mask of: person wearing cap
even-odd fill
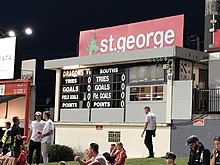
[[[36,120],[32,121],[30,125],[30,128],[27,140],[25,143],[26,145],[29,141],[29,150],[28,154],[27,159],[28,164],[32,164],[33,153],[35,149],[36,151],[36,164],[39,164],[41,151],[41,142],[39,138],[38,137],[38,131],[42,131],[44,127],[45,123],[42,119],[41,121],[42,115],[42,113],[38,111],[35,114],[35,116]]]
[[[145,132],[145,137],[144,142],[146,146],[149,151],[149,156],[146,158],[154,158],[153,146],[152,137],[154,137],[157,135],[155,134],[156,128],[156,117],[154,113],[152,112],[150,112],[150,107],[146,106],[144,109],[144,111],[146,115],[145,119],[145,123],[143,131],[141,135],[141,137],[143,137]]]
[[[165,158],[166,162],[167,165],[175,165],[175,162],[174,164],[176,157],[175,153],[171,152],[167,152],[165,156],[161,158]]]
[[[2,144],[3,150],[2,149],[3,155],[6,155],[9,151],[11,140],[11,134],[10,136],[11,130],[11,123],[10,122],[6,122],[5,125],[6,129],[2,138],[1,141],[3,145]]]
[[[196,135],[192,135],[187,138],[187,140],[186,145],[190,147],[190,153],[188,163],[188,165],[210,165],[210,154],[211,154],[209,150],[205,148],[203,144],[199,140],[199,139]]]
[[[212,151],[211,156],[211,158],[210,165],[216,165],[220,164],[220,136],[215,136],[213,140],[214,148]]]

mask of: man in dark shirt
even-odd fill
[[[14,124],[13,125],[11,131],[11,148],[12,164],[16,164],[17,162],[17,158],[18,158],[20,154],[20,150],[23,144],[23,140],[25,137],[26,136],[21,136],[21,130],[19,126],[20,122],[19,118],[20,117],[16,116],[14,118],[13,116],[13,120],[12,118]]]
[[[186,145],[190,147],[190,153],[189,158],[188,165],[210,165],[210,154],[211,154],[209,150],[205,148],[204,147],[204,146],[199,140],[197,136],[193,135],[189,136],[191,137],[188,137]]]

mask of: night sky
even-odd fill
[[[205,0],[193,0],[191,1],[171,0],[91,0],[20,0],[9,0],[5,1],[1,1],[0,18],[0,30],[4,33],[6,33],[6,29],[14,29],[18,31],[21,31],[28,26],[32,28],[33,32],[32,36],[26,36],[22,34],[23,38],[23,52],[22,59],[28,59],[37,58],[37,104],[45,104],[46,98],[54,98],[54,80],[55,72],[43,70],[43,60],[71,57],[76,56],[76,50],[79,38],[79,32],[83,30],[87,30],[113,26],[159,18],[181,14],[185,15],[184,37],[188,37],[192,35],[198,35],[202,40],[204,31],[204,16]]]

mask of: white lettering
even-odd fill
[[[135,45],[135,37],[133,35],[129,35],[127,39],[127,48],[129,49],[133,49]]]
[[[77,107],[77,103],[62,103],[62,108],[73,108]]]
[[[68,84],[72,84],[77,83],[77,79],[65,79],[65,83]]]
[[[103,41],[102,39],[100,44],[101,46],[100,51],[103,53],[107,51],[108,49],[108,40],[107,39],[103,39]]]
[[[136,46],[139,48],[143,48],[145,44],[145,35],[143,34],[139,34],[137,37],[136,42]],[[141,44],[141,42],[142,42],[142,43]]]
[[[67,86],[69,87],[64,87],[62,88],[62,92],[65,93],[78,92],[79,90],[79,86]]]
[[[165,43],[169,45],[173,43],[174,41],[175,36],[175,32],[171,29],[170,29],[166,31],[165,34]]]
[[[94,87],[96,91],[103,90],[110,90],[110,86],[111,88],[110,84],[96,84]]]
[[[158,47],[163,47],[163,42],[164,44],[163,39],[163,31],[157,31],[154,36],[154,44],[157,45],[153,47],[156,48],[157,48],[158,44],[160,46]],[[159,40],[158,41],[158,39],[159,39]]]
[[[94,108],[99,108],[110,107],[111,106],[110,102],[94,102],[93,105]]]
[[[120,51],[124,52],[125,50],[126,41],[126,37],[119,37],[117,43],[117,49]]]
[[[109,42],[109,50],[110,52],[114,51],[113,46],[112,48],[114,39],[112,36],[113,35],[110,35]]]
[[[100,69],[100,74],[107,74],[110,73],[108,74],[114,73],[118,73],[118,68],[109,68],[107,69]]]
[[[103,54],[104,53],[108,51],[113,52],[124,52],[127,50],[131,50],[135,48],[135,46],[140,49],[146,47],[155,47],[155,48],[164,46],[164,44],[170,45],[174,43],[175,39],[175,34],[174,30],[170,29],[169,29],[165,31],[161,31],[149,32],[145,34],[139,34],[136,36],[132,35],[124,36],[119,37],[116,41],[113,36],[114,35],[110,35],[109,38],[110,39],[102,39],[100,45],[101,45],[100,50]],[[116,43],[116,47],[113,47],[114,43],[115,41]]]
[[[97,76],[96,79],[97,82],[109,82],[109,76]]]

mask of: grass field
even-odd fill
[[[165,160],[162,158],[146,159],[148,158],[138,158],[136,159],[127,159],[126,164],[129,165],[166,165]],[[188,158],[184,157],[180,157],[176,159],[175,163],[178,165],[186,165],[187,163]],[[67,165],[78,165],[78,163],[73,161],[69,162],[66,162]],[[58,165],[58,162],[53,162],[55,163],[49,163],[49,165]]]

